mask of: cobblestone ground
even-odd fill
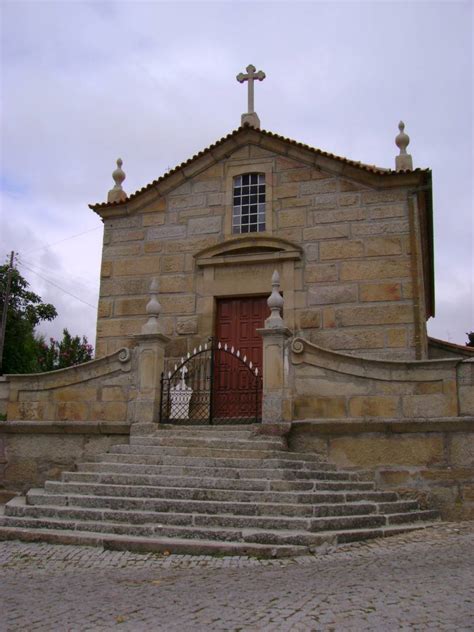
[[[63,631],[103,630],[138,631],[194,631],[223,630],[237,632],[251,631],[364,630],[390,631],[395,630],[474,630],[474,523],[444,524],[423,531],[386,539],[329,548],[313,556],[282,560],[256,560],[242,557],[222,558],[143,554],[107,551],[86,547],[0,542],[0,632],[32,630]]]

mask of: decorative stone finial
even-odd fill
[[[127,195],[122,188],[122,184],[126,177],[125,173],[122,169],[123,160],[119,157],[116,162],[117,168],[113,171],[112,175],[115,185],[108,193],[107,202],[121,202],[127,200]]]
[[[407,153],[406,149],[410,141],[409,136],[404,132],[405,126],[404,122],[400,120],[399,127],[399,134],[395,137],[395,142],[397,146],[400,150],[400,154],[396,158],[395,162],[397,171],[409,170],[413,170],[412,156]]]
[[[257,72],[255,66],[250,64],[246,67],[247,74],[240,73],[235,77],[239,83],[243,83],[248,80],[248,112],[241,115],[241,125],[248,124],[258,129],[260,128],[260,121],[258,116],[254,110],[254,80],[263,81],[267,75],[261,70]]]
[[[272,276],[272,292],[267,301],[267,303],[271,311],[270,316],[265,320],[265,328],[278,328],[285,327],[285,324],[281,316],[281,311],[284,304],[284,300],[280,293],[280,277],[278,272],[276,269]]]
[[[150,299],[146,307],[146,311],[149,316],[147,323],[142,326],[141,334],[162,334],[161,328],[158,321],[159,316],[162,308],[157,298],[158,288],[158,283],[156,278],[153,279],[150,285]]]

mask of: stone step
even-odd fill
[[[242,555],[264,557],[280,557],[301,555],[316,549],[320,545],[325,543],[334,544],[400,534],[434,525],[430,522],[426,523],[419,522],[400,526],[391,525],[382,527],[339,530],[317,533],[313,546],[266,544],[250,542],[235,542],[208,540],[197,540],[181,538],[151,537],[134,537],[123,535],[61,529],[28,528],[0,526],[0,540],[19,540],[31,542],[47,542],[52,543],[97,546],[111,550],[124,550],[140,552],[148,552],[205,555]]]
[[[170,465],[112,462],[105,461],[101,462],[91,462],[79,463],[76,470],[80,473],[101,474],[112,474],[112,473],[150,476],[157,476],[162,475],[176,477],[188,476],[213,477],[220,479],[231,479],[235,480],[254,479],[297,481],[310,481],[314,479],[322,479],[321,475],[327,471],[320,469],[319,464],[317,470],[302,470],[286,468],[245,468],[218,466],[208,466],[190,465],[180,466]],[[358,480],[357,473],[348,473],[348,480]],[[329,474],[340,474],[329,471]]]
[[[433,521],[439,519],[439,512],[435,510],[420,510],[407,513],[404,512],[395,514],[391,514],[387,516],[387,524],[391,525],[395,525],[404,524],[408,521],[412,522],[419,521]]]
[[[299,455],[281,450],[272,449],[246,448],[224,448],[208,446],[201,446],[185,447],[162,445],[137,445],[119,444],[111,447],[107,454],[129,454],[167,456],[194,457],[207,457],[224,459],[228,458],[233,459],[263,459],[286,458],[291,461],[296,460],[314,461],[319,459],[303,458]]]
[[[178,499],[256,503],[268,502],[273,503],[314,503],[314,494],[322,490],[334,491],[373,490],[375,484],[368,482],[338,482],[331,481],[313,482],[313,491],[269,491],[213,489],[198,487],[188,487],[140,485],[127,485],[98,483],[75,483],[55,481],[47,481],[44,488],[47,493],[65,495],[71,494],[76,495],[110,496],[119,497]]]
[[[314,534],[327,531],[382,527],[391,524],[412,523],[416,521],[436,519],[437,515],[435,511],[419,511],[411,513],[400,514],[395,514],[397,520],[390,522],[393,516],[377,514],[323,517],[307,520],[286,519],[261,517],[258,519],[252,518],[194,515],[189,523],[169,521],[158,519],[157,514],[148,514],[152,519],[147,521],[144,513],[140,523],[123,520],[113,521],[98,510],[93,517],[90,511],[81,513],[67,508],[68,515],[58,515],[58,507],[48,507],[50,515],[38,512],[39,507],[17,506],[20,511],[14,516],[6,516],[3,526],[14,526],[32,528],[71,529],[83,531],[93,531],[134,536],[153,537],[157,536],[176,537],[211,540],[215,539],[280,544],[314,545]]]
[[[18,526],[32,529],[39,528],[76,530],[83,532],[87,531],[147,538],[161,537],[198,540],[210,540],[244,542],[266,544],[315,546],[319,544],[319,533],[314,532],[285,529],[276,530],[250,527],[242,528],[215,526],[191,526],[154,524],[133,524],[108,522],[101,520],[96,522],[90,521],[67,521],[50,519],[46,521],[42,519],[22,518],[15,521],[7,521],[4,526]],[[329,530],[357,528],[375,528],[386,525],[383,516],[359,516],[361,517],[333,520],[325,519],[325,523]]]
[[[210,447],[211,446],[199,447],[182,447],[162,445],[138,445],[120,444],[111,447],[106,454],[120,454],[145,456],[152,455],[161,456],[202,458],[239,459],[249,459],[260,460],[273,459],[277,458],[289,461],[315,462],[319,463],[320,459],[315,455],[278,450],[274,448],[270,449],[261,449],[254,447],[251,449]]]
[[[24,496],[14,500],[5,507],[8,519],[26,517],[47,519],[59,519],[67,521],[87,520],[96,521],[101,520],[134,524],[142,524],[146,523],[159,524],[209,526],[260,527],[275,529],[310,530],[312,517],[277,516],[259,515],[253,516],[245,515],[159,512],[151,511],[104,510],[100,508],[87,508],[56,505],[28,505]],[[408,516],[408,520],[418,512],[418,504],[414,501],[395,501],[391,503],[360,503],[319,504],[314,508],[313,517],[318,518],[358,516],[373,514],[384,514],[388,516],[398,516],[402,512],[413,512]]]
[[[201,437],[229,439],[246,439],[250,437],[257,439],[261,437],[265,439],[270,438],[266,435],[258,435],[260,425],[243,425],[239,426],[225,425],[207,425],[199,426],[187,425],[179,426],[175,424],[157,424],[133,423],[131,437],[135,438],[142,437],[158,437],[162,436],[187,438]]]
[[[108,472],[103,473],[95,472],[63,472],[61,482],[122,485],[142,485],[212,489],[226,489],[264,491],[314,491],[314,482],[326,481],[350,482],[350,479],[345,479],[340,476],[336,478],[334,473],[321,472],[311,480],[296,480],[253,478],[237,478],[194,476],[145,475]]]
[[[308,552],[307,546],[269,545],[254,543],[197,540],[160,537],[156,538],[134,537],[59,529],[58,530],[11,527],[0,527],[0,540],[19,540],[29,542],[44,542],[58,544],[84,545],[100,547],[106,550],[125,550],[135,552],[145,552],[206,555],[252,556],[262,558],[275,558],[301,555]]]
[[[229,434],[229,436],[247,435],[257,433],[261,428],[261,424],[205,424],[201,425],[171,424],[162,424],[154,423],[152,434],[159,434],[164,433],[185,435],[183,434],[200,435],[205,433],[209,434],[224,435]]]
[[[303,460],[286,458],[282,455],[267,457],[263,459],[249,458],[214,457],[166,455],[151,454],[117,453],[110,452],[104,455],[99,455],[95,460],[98,462],[112,462],[124,464],[167,465],[193,465],[203,467],[230,467],[242,469],[258,467],[268,469],[278,468],[295,469],[326,468],[317,461]]]
[[[182,448],[210,448],[237,451],[242,449],[249,450],[288,450],[281,439],[249,438],[224,438],[204,435],[203,437],[174,435],[169,436],[161,434],[148,437],[131,437],[129,445],[136,446],[177,447]]]
[[[41,489],[32,489],[27,494],[27,503],[33,505],[52,505],[75,506],[87,508],[118,509],[118,510],[193,513],[287,516],[311,517],[316,515],[316,505],[321,504],[351,502],[388,502],[398,500],[397,494],[393,492],[356,491],[344,492],[321,492],[312,494],[312,503],[306,503],[263,502],[259,503],[179,499],[119,497],[111,496],[90,496],[78,494],[50,494]]]

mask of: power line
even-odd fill
[[[84,231],[73,235],[52,243],[47,245],[36,248],[26,252],[26,256],[34,252],[36,252],[40,250],[46,249],[64,242],[83,235],[92,232],[99,230],[101,228],[100,226],[95,228]]]
[[[25,258],[19,256],[18,259],[19,263],[24,263],[32,267],[37,271],[48,274],[56,274],[51,270],[46,268],[40,265],[36,262],[29,261],[24,259]],[[92,286],[91,284],[86,282],[83,278],[70,275],[67,276],[71,281],[75,283],[79,283],[85,286],[87,286],[86,289],[92,289],[97,292],[97,285]]]
[[[68,291],[49,279],[46,278],[36,271],[24,263],[20,261],[18,263],[31,272],[32,272],[46,282],[52,285],[58,289],[79,301],[90,307],[96,311],[96,306],[93,305],[84,300]]]

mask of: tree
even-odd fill
[[[63,329],[63,339],[59,341],[51,337],[48,345],[43,337],[37,338],[37,347],[39,371],[49,371],[76,365],[91,360],[93,356],[93,347],[88,342],[86,336],[78,336],[72,337],[67,329]]]
[[[35,372],[39,369],[37,354],[37,344],[34,334],[35,327],[42,321],[52,321],[57,315],[57,311],[53,305],[42,301],[41,297],[28,290],[29,284],[19,272],[14,267],[11,277],[10,296],[9,296],[2,369],[4,373],[22,373]],[[0,290],[1,294],[0,319],[5,307],[5,297],[9,265],[0,266]]]
[[[470,331],[472,332],[466,332],[467,337],[468,335],[469,342],[466,343],[466,346],[473,347],[474,347],[474,331]]]

